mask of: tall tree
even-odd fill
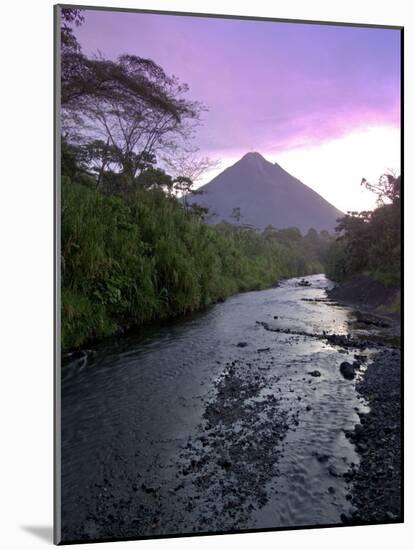
[[[68,141],[80,143],[97,142],[107,143],[115,153],[118,168],[128,180],[132,180],[151,164],[148,159],[161,151],[166,156],[176,150],[179,144],[189,140],[199,122],[202,105],[184,98],[189,86],[180,82],[175,76],[169,76],[154,61],[131,55],[122,55],[115,61],[105,59],[101,56],[90,58],[84,55],[72,29],[83,22],[84,18],[80,9],[64,8],[62,12],[61,27],[62,46],[61,59],[62,89],[61,93],[63,137]]]

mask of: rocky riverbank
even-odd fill
[[[62,537],[66,542],[106,539],[269,528],[400,521],[400,450],[399,349],[393,339],[395,324],[373,312],[358,312],[326,296],[325,291],[332,284],[322,276],[312,276],[306,286],[296,279],[283,282],[280,288],[239,295],[188,322],[161,328],[143,338],[128,336],[118,342],[71,356],[63,377],[63,485]]]
[[[353,307],[371,310],[382,306],[391,304],[396,298],[399,293],[399,289],[392,287],[388,287],[379,281],[372,278],[367,275],[356,275],[349,280],[327,291],[327,295],[332,299],[342,303]]]
[[[379,313],[382,305],[394,301],[398,290],[389,288],[362,275],[343,285],[338,286],[327,292],[329,299],[357,308],[350,324],[350,337],[368,340],[363,345],[377,350],[372,361],[356,382],[356,389],[369,405],[370,409],[368,414],[359,413],[360,423],[356,425],[354,430],[345,434],[353,442],[360,457],[360,465],[346,474],[347,478],[351,483],[350,499],[355,509],[351,516],[342,515],[343,523],[385,523],[402,521],[402,496],[401,403],[402,399],[401,388],[400,317],[396,312],[389,314]]]
[[[354,443],[361,458],[360,466],[349,473],[349,478],[352,482],[351,500],[356,509],[352,517],[342,517],[345,522],[369,523],[402,522],[401,475],[401,395],[400,354],[399,350],[382,350],[376,356],[356,385],[358,392],[369,402],[370,410],[368,414],[359,413],[361,423],[356,425],[355,430],[347,433],[348,438]]]

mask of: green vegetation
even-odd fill
[[[62,187],[62,344],[64,349],[80,345],[89,339],[107,336],[115,333],[124,327],[185,314],[203,308],[236,292],[269,287],[279,278],[323,271],[321,260],[330,242],[329,236],[311,231],[303,238],[296,229],[278,231],[269,227],[263,233],[226,224],[210,226],[201,221],[197,214],[186,210],[176,198],[157,188],[148,190],[139,186],[126,197],[106,195],[64,177]]]
[[[338,237],[332,245],[327,256],[326,267],[326,272],[329,277],[337,281],[345,281],[354,275],[364,273],[387,286],[398,287],[400,283],[401,267],[401,214],[400,191],[400,178],[389,174],[381,177],[378,184],[372,184],[363,179],[362,183],[369,189],[375,192],[378,197],[378,207],[372,211],[360,212],[352,212],[339,220],[336,230]]]
[[[304,238],[296,228],[277,230],[271,227],[260,233],[253,228],[227,224],[212,226],[203,223],[208,211],[197,204],[188,204],[187,197],[193,190],[194,183],[211,164],[209,158],[198,158],[190,142],[205,107],[186,98],[188,87],[166,73],[154,61],[125,54],[117,60],[107,60],[100,56],[89,58],[82,53],[72,28],[83,23],[83,10],[63,7],[61,32],[62,52],[62,148],[61,163],[62,177],[61,218],[62,349],[80,346],[89,340],[115,334],[126,327],[186,314],[203,308],[236,292],[267,287],[279,278],[321,272],[331,238],[327,233],[310,230]]]

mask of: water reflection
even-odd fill
[[[298,279],[286,280],[280,287],[237,295],[190,319],[166,326],[149,328],[137,334],[102,343],[84,360],[77,358],[64,366],[62,388],[62,459],[63,529],[67,540],[84,537],[131,536],[192,531],[339,523],[341,513],[349,509],[348,487],[342,475],[359,458],[343,433],[358,421],[357,410],[364,408],[355,391],[355,382],[343,380],[338,371],[344,356],[322,339],[300,334],[346,333],[349,310],[325,302],[325,289],[331,284],[322,274],[308,277],[311,287],[298,286]],[[234,419],[221,434],[218,422],[213,441],[218,439],[220,452],[234,452],[242,437],[256,450],[267,430],[278,432],[283,417],[290,424],[279,443],[266,451],[268,475],[263,475],[261,495],[244,483],[248,471],[260,469],[258,454],[244,453],[244,477],[239,476],[233,486],[226,483],[232,473],[214,462],[217,445],[204,440],[206,427],[206,410],[219,399],[222,379],[229,375],[230,367],[234,376],[250,385],[256,379],[260,389],[241,401],[237,394],[231,403],[240,407],[244,425]],[[233,503],[241,514],[226,513],[220,501]],[[198,466],[183,474],[183,464],[192,459]],[[263,324],[276,329],[291,329],[292,335],[265,329]],[[242,502],[238,485],[245,487]],[[316,370],[321,374],[317,378],[308,373]]]

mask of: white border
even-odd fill
[[[0,212],[1,290],[1,399],[1,508],[2,528],[0,535],[2,547],[9,549],[28,549],[48,543],[27,528],[52,526],[52,438],[53,416],[52,400],[53,322],[53,115],[52,61],[53,57],[53,2],[49,0],[22,0],[2,6],[2,29],[0,34],[2,62],[1,109],[2,166]],[[399,25],[405,25],[406,78],[405,103],[406,116],[405,195],[406,212],[413,203],[414,176],[409,144],[413,143],[413,110],[414,84],[413,42],[414,19],[410,11],[410,2],[402,0],[350,0],[339,2],[328,0],[291,0],[287,2],[211,0],[150,0],[142,1],[112,0],[90,1],[90,5],[217,13]],[[410,424],[413,399],[406,399],[406,525],[268,533],[150,541],[113,543],[108,548],[138,545],[142,548],[164,547],[175,548],[234,548],[260,546],[264,549],[278,547],[325,550],[372,547],[388,549],[393,546],[409,548],[409,535],[413,540],[412,511],[412,475],[409,468],[413,458]],[[414,386],[409,358],[412,354],[410,334],[411,324],[406,318],[406,368],[405,385],[407,397]],[[409,275],[413,257],[406,249],[406,312],[412,303]],[[411,243],[412,217],[406,214],[406,242]],[[98,548],[96,544],[83,547]]]

